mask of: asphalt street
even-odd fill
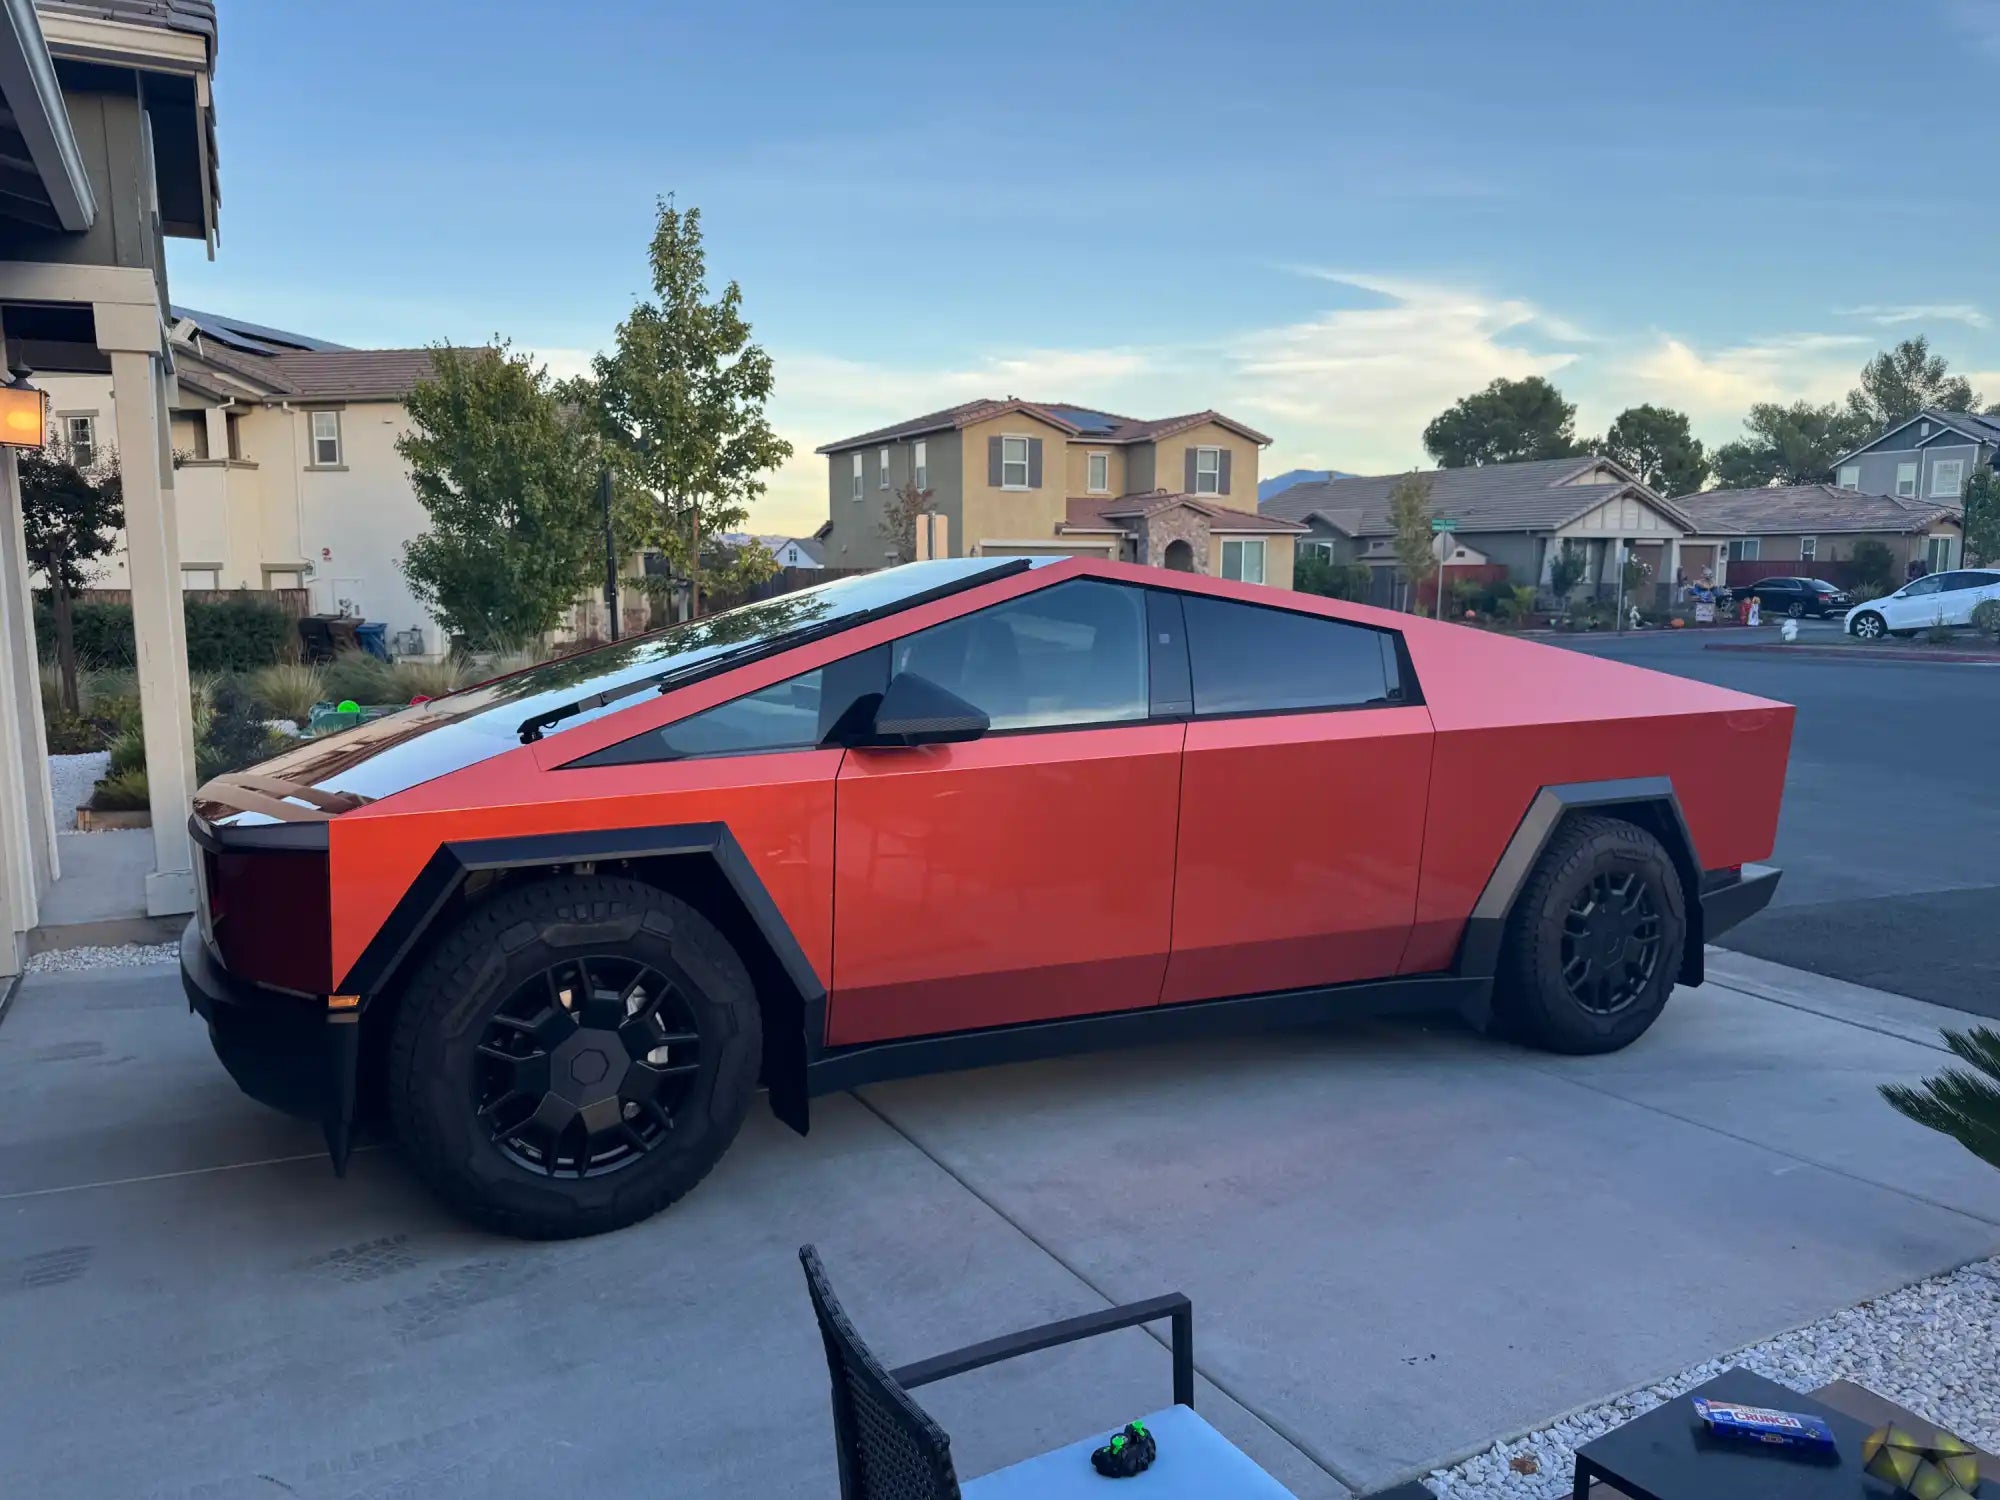
[[[1722,946],[1802,969],[2000,1018],[2000,773],[2000,667],[1868,661],[1706,649],[1717,635],[1651,632],[1561,644],[1797,705],[1798,716],[1774,862],[1786,869],[1774,906],[1721,939]],[[1802,640],[1839,639],[1838,626],[1808,623]],[[1728,640],[1777,640],[1768,630],[1728,633]]]

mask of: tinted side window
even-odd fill
[[[1943,574],[1931,574],[1914,581],[1899,592],[1902,597],[1917,597],[1937,593],[1942,588]]]
[[[592,767],[813,748],[827,742],[838,725],[860,705],[870,707],[886,682],[886,651],[878,648],[787,679],[609,747],[570,763],[570,767]]]
[[[1149,712],[1145,602],[1142,591],[1080,578],[927,629],[892,644],[892,672],[915,672],[985,710],[994,730],[1042,728],[1145,720]]]
[[[1982,581],[1979,574],[1963,571],[1954,571],[1942,575],[1941,591],[1949,592],[1980,587]]]
[[[1183,598],[1191,662],[1195,711],[1198,715],[1382,705],[1401,701],[1391,634],[1321,617],[1188,595]]]

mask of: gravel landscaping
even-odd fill
[[[77,833],[74,809],[87,802],[96,783],[105,773],[109,759],[108,750],[73,754],[55,754],[48,757],[57,829],[59,833]]]
[[[1426,1480],[1440,1500],[1541,1500],[1570,1494],[1574,1449],[1736,1365],[1798,1390],[1807,1391],[1846,1378],[1944,1426],[1988,1452],[2000,1450],[2000,1259],[1994,1257],[1841,1311],[1763,1343],[1728,1354],[1521,1437],[1499,1443],[1456,1467],[1433,1472]]]
[[[179,949],[177,941],[153,944],[128,944],[109,946],[86,946],[47,951],[30,957],[25,963],[24,972],[28,974],[71,972],[146,965],[178,963]]]

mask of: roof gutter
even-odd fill
[[[78,233],[89,230],[95,222],[97,207],[33,0],[0,0],[0,91],[12,113],[62,229]]]

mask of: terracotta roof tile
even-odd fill
[[[1299,523],[1221,504],[1208,497],[1175,492],[1155,491],[1118,497],[1093,496],[1067,497],[1064,530],[1130,530],[1126,524],[1177,506],[1188,507],[1208,516],[1212,530],[1270,533],[1298,533],[1309,529]]]

